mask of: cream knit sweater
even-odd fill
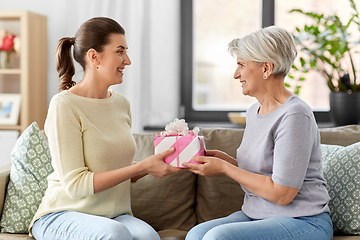
[[[30,225],[30,230],[36,220],[49,213],[66,210],[72,210],[112,218],[125,213],[131,214],[130,191],[130,179],[110,189],[94,194],[93,179],[94,172],[102,172],[124,167],[130,165],[135,154],[136,147],[135,142],[130,130],[131,124],[130,106],[128,100],[120,94],[110,90],[112,97],[105,99],[95,99],[78,96],[68,91],[64,91],[54,96],[51,100],[45,125],[45,131],[48,138],[54,171],[48,178],[48,187],[39,208]]]

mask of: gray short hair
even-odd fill
[[[270,26],[259,30],[243,37],[232,40],[228,45],[228,50],[232,56],[238,57],[248,61],[252,61],[260,63],[265,62],[270,62],[274,65],[272,74],[285,77],[287,75],[291,68],[297,55],[296,45],[292,36],[289,32],[282,28],[274,26]]]

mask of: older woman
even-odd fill
[[[257,31],[242,38],[236,39],[229,43],[229,52],[237,58],[237,68],[233,77],[242,84],[243,94],[254,97],[259,101],[248,109],[246,127],[242,142],[237,151],[237,158],[235,159],[225,153],[215,150],[207,151],[207,156],[194,158],[194,160],[202,163],[201,165],[187,163],[183,164],[195,173],[208,177],[224,174],[237,181],[242,187],[245,192],[244,204],[241,211],[236,212],[227,217],[206,222],[199,225],[190,230],[187,236],[189,240],[201,239],[205,240],[214,239],[327,239],[332,239],[333,230],[328,207],[329,197],[326,188],[326,183],[321,174],[322,169],[320,139],[317,125],[311,109],[308,105],[284,86],[284,78],[288,73],[297,55],[295,44],[291,34],[282,28],[272,26]]]

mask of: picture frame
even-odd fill
[[[13,94],[4,93],[0,94],[0,125],[17,125],[19,120],[20,109],[21,101],[21,95],[19,94]]]

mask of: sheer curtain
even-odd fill
[[[103,16],[110,17],[116,20],[125,28],[129,54],[132,64],[125,69],[124,80],[122,84],[111,87],[126,96],[130,102],[131,106],[134,133],[143,132],[143,125],[164,125],[178,116],[180,101],[180,91],[179,87],[180,75],[180,0],[72,0],[34,0],[30,1],[24,0],[5,1],[1,0],[1,10],[26,10],[48,16],[48,102],[58,90],[58,77],[55,67],[54,55],[58,40],[65,36],[73,36],[81,24],[88,19],[97,16]],[[76,66],[75,82],[81,80],[83,73],[80,67]]]

